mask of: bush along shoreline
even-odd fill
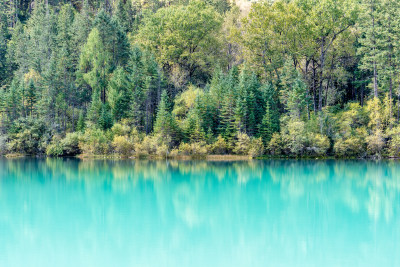
[[[379,114],[384,114],[385,105],[373,98],[363,107],[355,103],[350,103],[344,110],[337,113],[332,113],[328,110],[321,114],[311,116],[310,120],[304,121],[297,117],[285,116],[280,120],[280,132],[275,132],[268,136],[250,137],[247,133],[237,132],[232,136],[227,136],[207,134],[201,131],[192,133],[192,140],[177,142],[171,134],[165,133],[151,134],[147,135],[141,132],[126,119],[114,124],[109,130],[103,130],[94,125],[88,125],[81,131],[68,133],[64,136],[52,134],[46,130],[45,123],[29,119],[21,121],[17,131],[8,137],[3,134],[0,138],[0,144],[1,154],[9,157],[30,156],[69,157],[74,156],[86,158],[131,158],[140,159],[144,158],[153,159],[169,158],[194,159],[219,158],[247,159],[252,158],[370,158],[374,159],[389,158],[400,158],[400,126],[394,126],[391,121]],[[320,134],[320,120],[329,120],[328,128],[321,128],[326,134]],[[380,128],[375,129],[379,123]]]

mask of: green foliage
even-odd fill
[[[271,139],[274,132],[274,130],[271,113],[270,106],[269,102],[268,104],[267,102],[266,110],[260,126],[259,129],[259,134],[261,137],[265,145],[269,143]]]
[[[0,155],[5,155],[8,151],[7,145],[7,141],[8,137],[4,135],[0,135]]]
[[[83,154],[90,155],[103,155],[107,154],[111,152],[111,148],[110,144],[111,142],[105,132],[100,129],[94,128],[87,128],[84,133],[80,138],[79,145],[79,147]]]
[[[204,1],[199,1],[190,1],[188,5],[183,5],[171,6],[159,9],[157,12],[144,18],[144,26],[140,28],[136,41],[146,49],[150,49],[156,56],[157,60],[168,72],[172,81],[179,86],[184,84],[188,81],[193,81],[195,75],[200,75],[198,71],[209,72],[208,65],[214,62],[215,52],[218,47],[217,33],[221,26],[222,21],[221,17],[212,6],[207,5]]]
[[[80,132],[84,132],[86,126],[85,121],[85,117],[83,111],[80,111],[79,116],[79,118],[77,124],[76,131]]]
[[[116,1],[101,2],[84,0],[67,3],[36,1],[31,5],[22,3],[0,7],[0,109],[1,153],[47,154],[53,156],[72,156],[81,153],[94,155],[113,154],[123,157],[158,157],[187,156],[204,157],[206,153],[221,154],[233,153],[255,157],[264,153],[292,157],[317,157],[333,155],[344,157],[399,157],[398,129],[400,118],[400,82],[399,75],[400,5],[398,1],[380,0],[300,0],[254,1],[245,13],[228,0]]]
[[[37,102],[36,92],[36,88],[34,83],[33,80],[30,80],[28,86],[26,94],[26,102],[27,114],[32,117],[34,115],[36,100]]]
[[[126,73],[123,69],[119,67],[113,73],[109,83],[109,87],[108,91],[109,91],[108,101],[110,105],[111,109],[112,116],[115,121],[119,121],[124,118],[127,118],[129,114],[130,108],[131,95],[130,90],[130,82]]]
[[[98,126],[103,130],[107,130],[111,128],[113,124],[111,112],[109,107],[107,104],[103,104],[102,107],[100,115],[98,121]]]
[[[168,138],[171,138],[172,141],[175,141],[178,137],[178,131],[176,123],[174,118],[173,117],[169,108],[169,101],[168,96],[166,91],[163,91],[159,105],[156,119],[154,127],[154,133],[157,134],[164,136]]]
[[[289,61],[286,61],[282,71],[281,78],[281,101],[292,116],[299,118],[302,114],[302,113],[306,108],[308,104],[308,97],[306,84],[303,81],[299,73],[293,66]]]
[[[231,149],[230,146],[220,134],[217,138],[217,139],[210,147],[211,153],[218,155],[223,155],[229,153]]]
[[[281,155],[282,151],[282,147],[283,147],[282,143],[282,139],[280,134],[278,133],[274,133],[272,136],[270,141],[268,145],[268,150],[270,154],[274,156],[278,156]]]
[[[186,143],[182,142],[179,147],[178,150],[178,155],[191,156],[195,158],[199,158],[204,157],[206,156],[208,151],[207,150],[206,144],[203,142]]]
[[[18,153],[30,155],[35,155],[44,153],[45,147],[48,141],[48,131],[44,122],[44,121],[32,118],[21,118],[14,122],[11,128],[9,133],[9,137],[8,150],[13,153]]]
[[[119,136],[114,136],[112,143],[112,146],[114,150],[114,154],[115,153],[122,156],[127,157],[133,154],[134,149],[134,145],[132,141],[128,136],[121,136],[117,135]]]
[[[397,126],[397,127],[390,130],[389,133],[390,140],[388,143],[388,153],[390,157],[396,157],[396,158],[400,157],[400,126]]]
[[[248,153],[249,157],[254,158],[254,157],[258,157],[263,155],[265,151],[263,144],[263,142],[261,138],[252,138],[250,144],[249,150]]]

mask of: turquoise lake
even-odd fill
[[[352,266],[400,266],[400,161],[307,161],[285,160],[228,162],[186,161],[117,161],[62,159],[0,159],[0,266],[289,266]]]

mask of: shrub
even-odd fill
[[[168,146],[164,143],[162,143],[156,147],[156,155],[161,158],[167,158],[169,153],[169,151]]]
[[[345,138],[341,137],[336,140],[334,146],[334,151],[337,156],[346,157],[356,157],[363,156],[365,153],[366,148],[366,144],[365,140],[366,132],[365,128],[356,128],[355,133],[350,136],[351,137]]]
[[[389,131],[388,136],[389,134],[390,139],[388,143],[388,155],[392,157],[400,157],[400,126],[398,126]]]
[[[328,137],[324,135],[314,133],[310,133],[308,136],[308,143],[307,150],[310,155],[322,156],[326,155],[327,152],[330,146],[330,143]]]
[[[175,148],[174,150],[173,148],[169,154],[169,157],[173,158],[178,157],[180,153],[179,154],[179,149]]]
[[[8,152],[7,149],[7,136],[5,135],[0,135],[0,155],[3,155],[7,153]]]
[[[71,133],[67,133],[65,138],[61,140],[61,142],[63,149],[63,155],[68,156],[74,156],[80,154],[81,152],[79,145],[80,134],[78,132],[75,132]]]
[[[179,147],[179,154],[184,155],[196,157],[202,157],[207,155],[207,147],[205,142],[186,143],[182,142]]]
[[[58,140],[57,142],[53,142],[48,145],[46,149],[46,155],[56,157],[62,156],[63,154],[63,148],[60,142]]]
[[[103,155],[108,153],[111,149],[110,150],[109,140],[106,135],[105,132],[99,129],[95,128],[87,128],[84,133],[81,137],[79,143],[79,147],[84,154],[95,155]]]
[[[237,135],[237,141],[234,149],[233,152],[240,155],[247,155],[249,152],[251,141],[250,137],[245,133],[240,133],[240,131]]]
[[[385,144],[384,136],[382,130],[378,129],[377,128],[374,133],[366,137],[367,149],[368,154],[370,155],[374,155],[379,156],[382,154]]]
[[[248,152],[248,155],[251,157],[255,157],[262,156],[264,153],[264,147],[263,142],[261,137],[259,138],[252,138],[250,144]]]
[[[53,136],[53,138],[51,142],[46,148],[46,154],[49,156],[57,157],[62,156],[72,156],[77,155],[80,153],[79,144],[79,134],[75,132],[73,133],[67,133],[66,138],[62,139],[57,135]]]
[[[138,141],[134,143],[135,151],[136,155],[139,157],[151,155],[157,155],[163,157],[168,154],[168,151],[171,138],[167,136],[161,136],[160,134],[145,136],[142,142]],[[139,140],[138,137],[137,140]]]
[[[274,133],[268,145],[268,150],[271,155],[281,155],[282,151],[282,142],[281,135],[278,133]]]
[[[122,136],[129,135],[130,131],[131,133],[131,128],[127,125],[125,121],[122,121],[124,122],[114,124],[111,129],[112,135],[115,136]]]
[[[287,154],[292,154],[298,156],[303,154],[306,147],[307,138],[305,130],[305,123],[299,119],[295,118],[290,118],[285,121],[286,125],[283,122],[282,132],[281,134],[283,147]]]
[[[34,155],[46,152],[45,151],[45,143],[47,143],[47,139],[48,135],[46,126],[43,120],[39,120],[30,118],[21,118],[14,123],[10,130],[9,141],[8,146],[8,150],[12,152],[22,153],[30,155]]]
[[[215,154],[220,155],[228,153],[229,149],[229,147],[227,143],[224,138],[220,135],[217,138],[216,142],[211,145],[210,148],[212,154]]]
[[[127,137],[129,136],[114,136],[114,138],[112,144],[112,145],[114,149],[114,153],[121,155],[126,157],[131,155],[133,153],[134,149],[134,145],[132,141]]]

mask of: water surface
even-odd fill
[[[259,161],[237,162],[173,161],[114,161],[63,159],[0,159],[0,266],[291,266],[400,266],[400,163],[395,161]]]

